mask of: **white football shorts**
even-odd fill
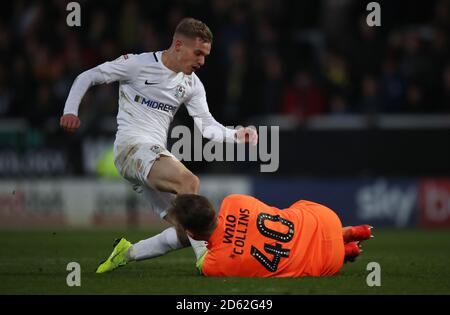
[[[121,145],[114,148],[115,157],[114,162],[119,174],[132,184],[134,190],[139,193],[143,193],[144,198],[149,202],[153,212],[158,215],[162,219],[166,216],[167,211],[176,195],[172,193],[158,191],[157,189],[150,187],[147,183],[147,177],[156,159],[161,156],[168,156],[176,159],[176,157],[165,148],[159,145],[144,143],[137,143],[139,144]]]

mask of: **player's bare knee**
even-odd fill
[[[181,176],[179,185],[179,189],[178,193],[181,194],[197,194],[199,189],[200,183],[200,182],[199,178],[190,172],[186,172]]]
[[[197,194],[199,190],[200,184],[200,180],[196,175],[192,174],[192,176],[191,189],[194,194]]]

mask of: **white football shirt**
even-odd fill
[[[203,135],[209,138],[213,137],[217,141],[234,141],[235,130],[226,128],[213,119],[209,111],[204,87],[201,81],[194,73],[187,75],[182,72],[176,73],[166,67],[161,60],[162,51],[137,54],[126,54],[113,61],[106,62],[80,75],[74,83],[65,105],[64,114],[71,113],[77,115],[80,101],[89,86],[104,83],[119,81],[119,108],[117,117],[118,129],[116,136],[116,146],[125,143],[149,143],[167,146],[167,141],[169,126],[180,106],[184,103],[187,108],[189,115],[195,118],[196,124],[201,121],[201,128]],[[208,128],[217,130],[212,137],[203,132]]]

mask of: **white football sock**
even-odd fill
[[[129,261],[149,259],[163,255],[170,251],[178,249],[185,248],[178,239],[176,231],[174,227],[170,227],[165,230],[159,234],[152,237],[148,239],[142,240],[135,244],[129,249],[128,254]]]
[[[200,241],[195,240],[188,236],[188,238],[194,251],[196,257],[196,261],[197,260],[204,254],[207,249],[207,242],[202,240]]]

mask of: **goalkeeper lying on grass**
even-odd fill
[[[371,227],[367,225],[343,227],[338,217],[331,209],[313,202],[302,200],[298,201],[285,210],[269,206],[253,197],[245,195],[229,195],[223,201],[218,215],[207,198],[197,195],[185,194],[177,196],[168,212],[169,216],[176,222],[194,239],[208,241],[207,251],[197,262],[197,267],[202,275],[209,276],[257,277],[291,277],[314,276],[331,276],[337,274],[345,261],[352,261],[361,254],[360,242],[371,237]],[[97,272],[110,271],[133,260],[130,243],[122,237],[119,241],[110,257],[100,266]]]

